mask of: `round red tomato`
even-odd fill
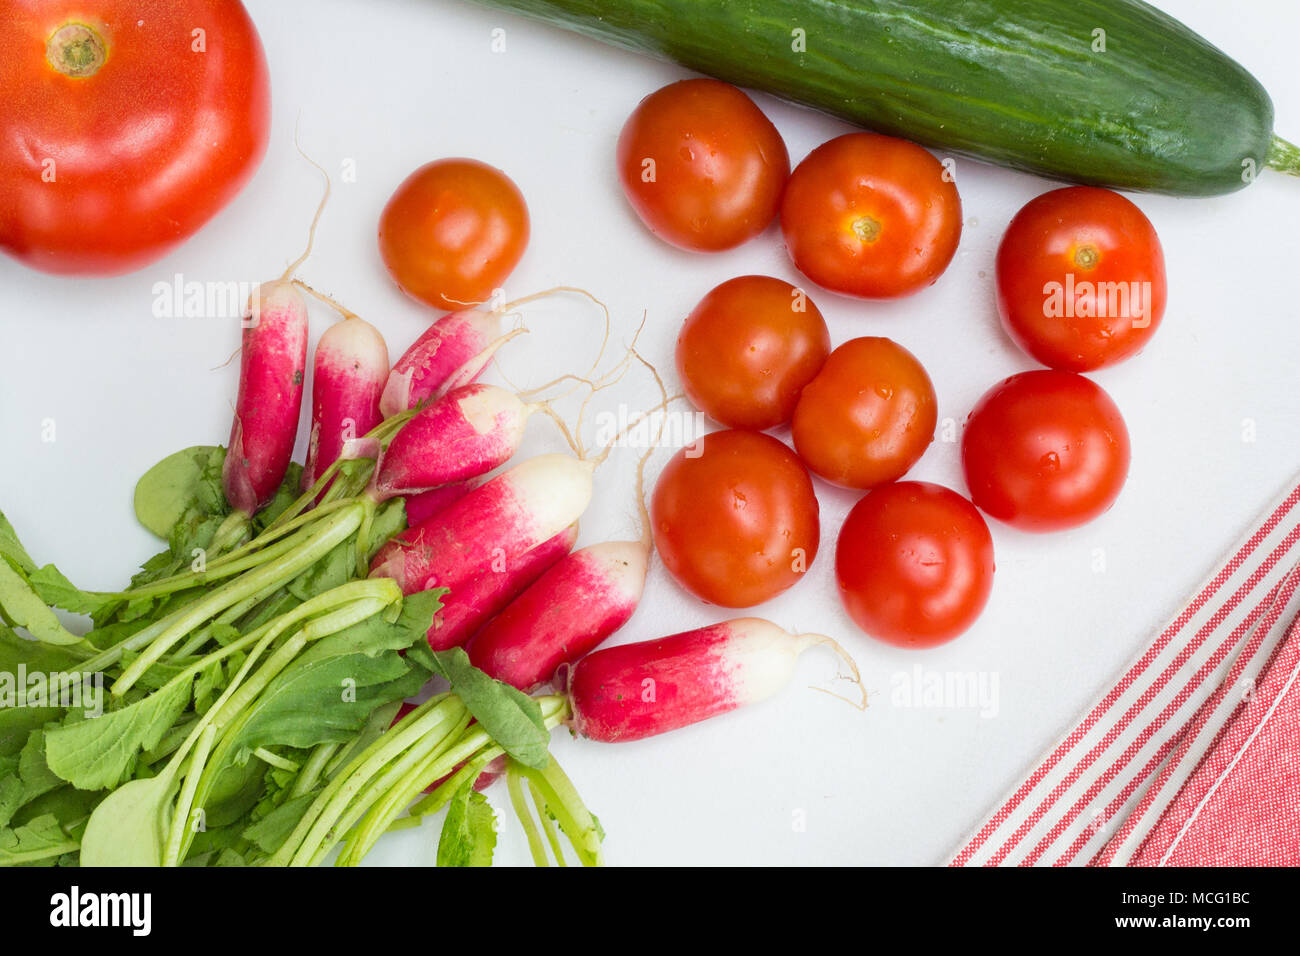
[[[1059,530],[1083,524],[1108,510],[1120,493],[1127,476],[1130,459],[1129,435],[1118,408],[1106,392],[1088,379],[1069,371],[1039,370],[1011,376],[985,394],[968,417],[962,448],[963,466],[973,501],[987,514],[1027,531]]]
[[[818,147],[797,166],[791,176],[781,203],[781,225],[787,248],[797,268],[816,283],[837,292],[867,298],[888,298],[909,295],[935,282],[949,264],[957,249],[962,227],[961,203],[955,186],[942,164],[921,146],[899,139],[866,132],[843,135]]]
[[[803,389],[793,417],[793,442],[801,458],[814,473],[837,485],[865,489],[900,478],[919,459],[933,439],[937,420],[937,404],[934,388],[926,371],[912,353],[888,338],[864,337],[848,341],[834,350],[817,375]]]
[[[654,235],[686,250],[711,252],[733,248],[763,231],[776,215],[782,190],[789,175],[789,157],[783,141],[772,123],[743,91],[722,81],[700,78],[673,83],[644,98],[625,123],[617,144],[617,163],[624,191],[637,214]]]
[[[487,301],[514,269],[524,253],[530,233],[529,215],[523,196],[513,181],[498,169],[472,159],[452,158],[434,161],[419,168],[400,184],[381,214],[378,233],[380,253],[393,279],[412,298],[441,309],[456,310]]]
[[[650,503],[654,542],[669,572],[688,590],[704,600],[725,607],[749,607],[774,597],[795,584],[815,559],[819,542],[819,508],[809,475],[793,452],[777,439],[760,432],[729,430],[712,433],[675,455],[659,477]]]
[[[1154,333],[1164,315],[1166,300],[1166,280],[1162,248],[1153,226],[1137,206],[1119,194],[1105,189],[1080,186],[1053,190],[1030,201],[1013,219],[999,247],[996,266],[998,307],[1005,329],[1028,354],[1049,367],[1081,372],[1113,364],[1139,351]]]
[[[689,315],[677,340],[676,363],[688,397],[700,409],[720,423],[731,427],[764,430],[790,421],[802,388],[819,372],[830,351],[830,336],[821,312],[803,292],[788,283],[772,277],[752,275],[730,279],[710,291]]]
[[[986,606],[995,570],[992,538],[984,519],[970,502],[952,490],[936,484],[910,481],[885,485],[867,494],[849,513],[837,541],[836,570],[842,601],[853,620],[867,633],[889,643],[912,647],[928,647],[948,641],[968,629]]]
[[[241,3],[229,0],[18,0],[7,3],[0,19],[0,209],[0,248],[32,267],[54,273],[103,276],[130,272],[153,262],[198,230],[242,188],[266,152],[269,122],[269,79],[261,42]]]

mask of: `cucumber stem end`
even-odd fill
[[[1270,168],[1294,176],[1300,176],[1300,148],[1293,144],[1275,135],[1265,165]]]

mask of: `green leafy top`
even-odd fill
[[[141,524],[163,540],[169,540],[175,528],[194,516],[205,517],[228,512],[221,483],[221,470],[225,455],[224,449],[212,446],[194,446],[167,456],[149,469],[137,483],[134,496],[135,513]]]
[[[426,644],[416,652],[429,661],[433,671],[447,680],[455,694],[460,697],[473,717],[508,755],[528,767],[541,768],[547,765],[549,736],[540,708],[535,700],[511,686],[494,679],[472,665],[466,652],[460,647],[438,652],[428,651]]]

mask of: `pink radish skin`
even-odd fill
[[[284,478],[297,436],[307,352],[308,321],[306,304],[297,289],[287,280],[262,285],[252,305],[252,317],[243,333],[240,381],[233,424],[222,476],[226,496],[233,509],[251,515],[270,502]]]
[[[559,453],[533,457],[492,478],[425,522],[411,527],[384,545],[372,561],[370,575],[391,577],[408,595],[434,587],[452,587],[452,581],[464,581],[497,558],[516,558],[574,524],[590,502],[592,491],[592,467],[589,462]]]
[[[465,496],[482,482],[472,479],[431,489],[404,497],[408,528],[420,524],[439,513]]]
[[[372,561],[370,575],[391,577],[407,595],[435,587],[454,587],[502,558],[508,563],[577,522],[592,496],[592,463],[562,454],[548,454],[529,459],[494,477],[424,523],[413,526],[384,545]]]
[[[309,489],[325,470],[341,456],[346,442],[354,442],[369,432],[382,421],[378,403],[389,372],[388,348],[383,338],[376,328],[358,317],[335,323],[321,336],[315,352],[312,388],[312,422],[307,457],[302,479],[302,489]]]
[[[569,554],[577,538],[576,524],[522,554],[511,558],[500,557],[493,560],[492,566],[481,567],[475,575],[461,582],[444,597],[444,605],[437,613],[427,636],[430,646],[437,651],[462,645],[479,628],[509,604],[553,565]]]
[[[396,433],[384,454],[371,485],[370,494],[377,501],[458,482],[485,474],[508,461],[520,447],[528,419],[537,406],[526,405],[512,392],[492,385],[470,384],[453,389],[418,412]]]
[[[569,693],[573,715],[570,726],[580,735],[602,742],[633,741],[677,729],[770,697],[789,683],[799,654],[812,646],[834,643],[820,635],[794,635],[763,619],[741,618],[660,639],[599,650],[580,660],[570,672]]]
[[[439,586],[451,589],[440,625],[431,630],[431,643],[437,648],[457,645],[571,547],[572,540],[529,578],[530,561],[523,560],[533,549],[570,531],[590,501],[592,490],[591,464],[569,456],[552,454],[529,459],[488,481],[428,520],[413,527],[384,545],[373,559],[370,575],[393,578],[407,595]],[[512,590],[498,590],[514,581],[522,581]]]
[[[472,663],[490,675],[528,693],[552,679],[561,666],[581,659],[627,622],[634,613],[643,593],[648,566],[648,551],[641,541],[620,541],[592,545],[564,557],[472,637],[466,648]]]
[[[474,381],[487,365],[501,338],[500,312],[466,309],[445,315],[432,324],[407,350],[393,366],[381,398],[380,407],[385,418],[439,397],[451,389]]]

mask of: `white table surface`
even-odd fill
[[[808,580],[754,612],[789,627],[835,634],[854,652],[872,695],[865,713],[807,689],[835,672],[829,654],[808,653],[786,693],[763,705],[650,741],[606,746],[556,733],[553,750],[607,829],[612,864],[937,864],[1173,611],[1300,464],[1300,418],[1295,397],[1300,341],[1294,286],[1300,182],[1268,172],[1245,192],[1212,200],[1135,196],[1164,241],[1170,293],[1165,323],[1143,355],[1094,376],[1120,404],[1132,435],[1132,471],[1121,499],[1106,516],[1072,533],[1034,537],[993,525],[998,567],[993,596],[980,622],[956,642],[921,653],[887,647],[855,631],[834,593],[835,533],[856,496],[819,483],[824,537]],[[42,275],[0,258],[0,503],[38,561],[54,561],[83,587],[116,588],[157,546],[130,511],[134,480],[159,457],[189,444],[225,442],[237,377],[237,322],[212,317],[163,319],[152,316],[155,282],[270,280],[300,253],[321,182],[293,148],[295,121],[305,150],[332,172],[335,188],[303,276],[379,326],[397,357],[433,316],[397,291],[380,263],[374,235],[379,211],[398,181],[430,159],[466,154],[501,167],[522,187],[532,215],[532,243],[505,291],[513,297],[561,283],[587,287],[610,304],[621,344],[645,313],[644,349],[668,373],[679,322],[708,288],[737,274],[766,273],[799,283],[775,228],[735,251],[713,256],[683,254],[649,236],[626,205],[612,167],[615,137],[637,100],[686,71],[491,10],[449,0],[249,0],[271,64],[274,113],[269,155],[249,187],[197,236],[161,262],[129,277],[80,281]],[[1050,182],[958,159],[965,228],[956,261],[935,287],[896,304],[864,303],[813,290],[837,343],[862,334],[893,336],[922,359],[938,389],[941,419],[959,424],[985,388],[1032,364],[1000,331],[991,296],[994,251],[1008,219]],[[1273,94],[1280,134],[1300,138],[1300,81],[1291,40],[1300,32],[1300,4],[1261,0],[1226,11],[1219,0],[1160,0],[1162,5],[1246,65]],[[537,383],[590,362],[597,313],[567,297],[528,309],[529,335],[512,344],[501,362],[512,381]],[[731,616],[687,595],[656,565],[640,610],[616,641],[657,637]],[[977,673],[997,681],[997,709],[899,707],[890,688],[918,665],[927,673]],[[596,497],[582,527],[583,543],[636,535],[631,481],[634,453],[621,451],[598,473]],[[848,125],[757,94],[797,161]],[[432,863],[437,831],[429,826],[384,839],[372,863]],[[956,442],[937,441],[909,476],[964,489]],[[654,394],[636,373],[598,399],[603,409],[649,404]],[[502,827],[498,863],[527,863],[522,834],[509,821]],[[539,418],[531,427],[527,448],[559,450],[555,432]],[[334,318],[313,304],[313,339]],[[505,28],[506,52],[491,52],[493,29]],[[489,795],[505,811],[503,787]]]

